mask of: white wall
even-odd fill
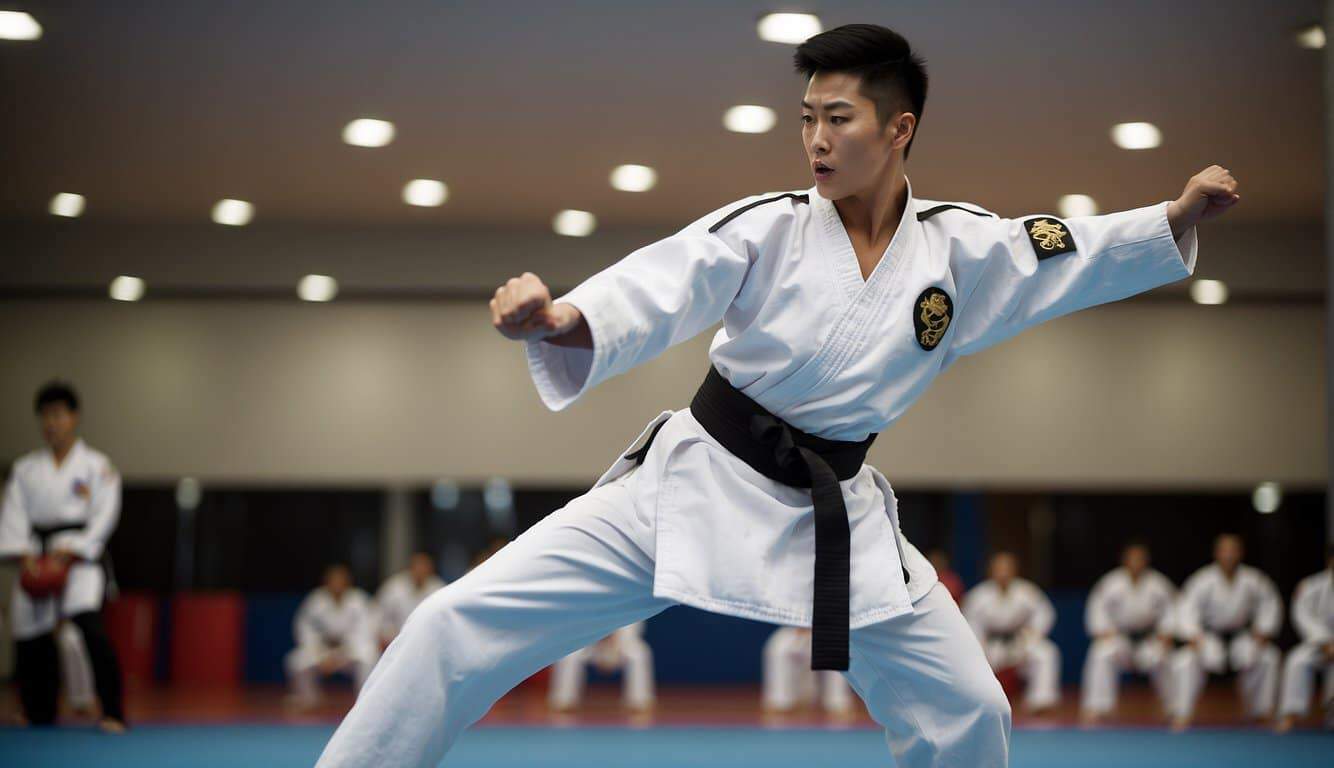
[[[53,375],[72,379],[84,395],[86,438],[110,454],[130,480],[169,479],[185,474],[228,482],[420,482],[446,475],[467,480],[502,474],[522,482],[588,483],[659,410],[684,407],[706,368],[707,334],[671,352],[645,368],[610,382],[563,414],[548,413],[539,404],[518,346],[494,334],[482,303],[342,302],[323,306],[284,301],[148,301],[133,305],[91,300],[0,302],[0,456],[16,456],[37,441],[30,403],[36,387]],[[1298,487],[1322,487],[1325,481],[1323,310],[1318,304],[1241,304],[1206,308],[1177,302],[1136,301],[1096,309],[1051,323],[954,367],[872,450],[871,460],[901,487],[1244,487],[1266,478]]]

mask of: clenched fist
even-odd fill
[[[530,341],[547,340],[569,346],[591,347],[591,336],[579,310],[571,304],[564,303],[554,304],[548,287],[534,273],[526,272],[518,278],[512,278],[496,290],[490,304],[493,326],[505,337],[514,340]]]
[[[1241,199],[1237,191],[1238,183],[1229,170],[1213,164],[1190,179],[1180,197],[1168,205],[1167,215],[1174,237],[1178,239],[1189,229],[1199,223],[1220,215]]]

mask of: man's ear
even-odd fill
[[[911,112],[902,112],[895,115],[893,119],[886,125],[886,129],[892,137],[891,149],[904,149],[914,136],[917,119]]]

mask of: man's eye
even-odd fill
[[[813,115],[803,114],[802,117],[802,122],[806,124],[811,124],[814,120]]]
[[[848,118],[841,116],[833,116],[830,118],[830,122],[837,125],[847,122]]]

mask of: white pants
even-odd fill
[[[588,664],[592,664],[604,672],[619,670],[623,676],[623,702],[628,708],[645,709],[654,703],[654,679],[652,653],[646,642],[640,637],[624,637],[617,640],[617,646],[607,651],[595,645],[586,647],[564,657],[553,666],[549,699],[550,707],[557,709],[566,709],[576,706],[582,698]]]
[[[630,489],[635,471],[582,496],[540,522],[462,578],[428,597],[412,614],[371,674],[357,701],[324,750],[318,766],[382,766],[434,768],[465,728],[480,719],[503,694],[543,667],[625,625],[648,618],[673,604],[652,595],[655,537],[653,513],[635,507]],[[851,682],[885,732],[897,765],[905,768],[944,765],[990,768],[1007,765],[1011,709],[967,624],[944,588],[937,586],[915,605],[915,612],[851,632]]]
[[[1166,709],[1170,704],[1170,671],[1167,663],[1170,646],[1166,646],[1156,637],[1150,637],[1135,643],[1127,636],[1119,634],[1111,638],[1095,640],[1090,648],[1084,665],[1082,688],[1082,707],[1086,712],[1104,714],[1112,711],[1115,707],[1121,673],[1131,669],[1147,674],[1155,691]]]
[[[68,704],[75,709],[84,710],[91,710],[95,701],[94,679],[91,665],[81,631],[74,623],[66,621],[61,624],[55,635],[59,656],[61,682]]]
[[[1242,634],[1233,638],[1229,648],[1225,648],[1222,639],[1216,634],[1206,633],[1201,638],[1198,648],[1187,646],[1176,651],[1170,662],[1172,669],[1171,695],[1173,703],[1170,709],[1173,717],[1188,718],[1194,715],[1194,710],[1207,678],[1207,673],[1222,673],[1229,664],[1237,673],[1238,692],[1242,700],[1245,716],[1253,718],[1265,717],[1273,712],[1277,693],[1280,653],[1271,641],[1260,645],[1251,634]]]
[[[79,561],[71,564],[63,594],[59,597],[34,599],[15,583],[11,612],[13,635],[16,640],[29,640],[54,631],[61,618],[68,618],[83,613],[101,611],[105,587],[105,571],[101,563]]]
[[[831,712],[848,712],[852,706],[852,690],[842,673],[834,671],[816,672],[810,669],[811,657],[811,636],[810,631],[786,626],[775,631],[766,641],[763,651],[763,704],[766,709],[780,712],[793,709],[800,703],[811,703],[818,695],[824,710]]]
[[[1321,700],[1327,722],[1334,722],[1334,660],[1325,657],[1321,643],[1302,643],[1288,652],[1284,666],[1281,697],[1279,707],[1279,714],[1285,716],[1305,716],[1309,711],[1315,673],[1323,669],[1323,688]]]
[[[286,672],[294,695],[305,702],[315,702],[319,697],[320,665],[334,652],[320,648],[298,646],[287,654],[285,661]],[[345,661],[337,671],[349,673],[353,680],[354,689],[360,690],[368,677],[376,661],[376,655],[373,649],[345,648],[339,652]]]
[[[995,640],[985,643],[987,658],[992,668],[997,671],[1017,666],[1020,675],[1025,681],[1024,703],[1028,708],[1039,709],[1056,705],[1059,701],[1060,655],[1059,649],[1047,637],[1022,636],[1010,642]]]

